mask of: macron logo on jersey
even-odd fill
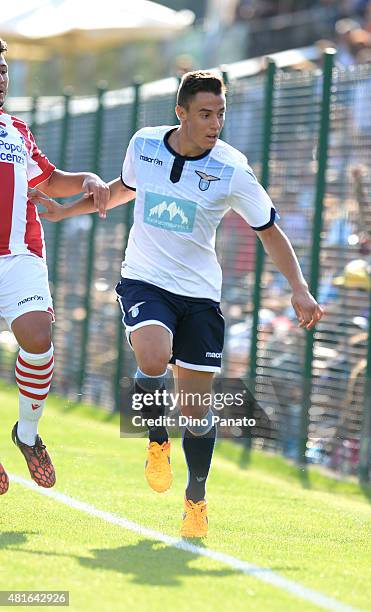
[[[180,232],[191,233],[193,230],[195,219],[197,206],[195,202],[188,200],[184,200],[162,195],[147,191],[145,195],[144,210],[144,223],[163,229]]]
[[[153,164],[161,166],[163,165],[163,161],[157,158],[154,158],[143,155],[140,155],[140,160],[150,163],[155,163]]]

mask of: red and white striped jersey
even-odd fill
[[[28,198],[28,187],[34,187],[48,178],[55,168],[38,148],[32,135],[26,123],[18,118],[8,115],[0,109],[0,256],[24,254],[32,254],[45,258],[45,247],[43,230],[36,207]]]

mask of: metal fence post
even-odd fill
[[[226,93],[226,97],[228,97],[228,89],[230,81],[229,79],[229,75],[227,69],[228,68],[224,65],[220,67],[220,70],[222,75],[223,81],[227,89]],[[228,130],[226,130],[226,127],[224,123],[221,133],[219,137],[225,140],[227,140],[228,136]]]
[[[255,249],[255,272],[253,298],[253,306],[252,321],[251,340],[249,360],[248,387],[254,397],[255,395],[257,360],[257,349],[258,335],[259,315],[261,300],[261,282],[264,264],[264,249],[259,238],[256,236]],[[271,142],[273,103],[274,88],[276,68],[275,62],[271,58],[267,58],[267,68],[265,84],[264,114],[263,127],[262,165],[261,178],[261,184],[267,190],[269,183],[269,169]],[[245,446],[247,450],[251,448],[251,438],[247,436]],[[253,416],[251,413],[246,416]]]
[[[174,110],[173,115],[174,121],[174,125],[179,125],[179,120],[175,110],[177,101],[177,94],[181,81],[181,76],[178,75],[176,78],[177,78],[177,85],[175,94],[174,105]]]
[[[81,342],[82,346],[78,374],[78,401],[81,402],[84,381],[88,349],[89,333],[89,327],[91,314],[92,284],[94,268],[95,240],[98,218],[97,212],[91,216],[91,227],[89,232],[88,245],[86,279],[86,285],[87,289],[85,294],[84,305],[85,316],[82,325],[82,335]],[[97,89],[98,107],[97,107],[95,123],[95,145],[93,161],[93,172],[99,173],[100,169],[100,151],[103,129],[103,116],[104,112],[103,101],[103,97],[106,90],[106,85],[99,85]]]
[[[70,121],[70,105],[72,93],[72,88],[65,88],[64,95],[64,109],[61,130],[61,138],[58,165],[60,169],[65,170],[67,149],[68,144]],[[56,300],[59,276],[59,258],[61,239],[63,232],[64,221],[61,221],[55,225],[53,241],[51,276],[53,300],[56,304]]]
[[[252,330],[249,363],[249,382],[251,386],[251,391],[254,395],[255,388],[258,334],[259,314],[261,299],[261,281],[264,263],[264,250],[260,239],[256,236],[255,265],[255,277],[253,299]],[[269,169],[271,142],[271,134],[273,107],[274,81],[276,70],[275,62],[268,57],[267,64],[267,69],[265,87],[264,118],[263,129],[263,142],[262,161],[261,184],[266,190],[269,185]]]
[[[328,151],[328,139],[330,127],[330,109],[332,78],[335,50],[327,49],[324,54],[323,83],[322,92],[321,117],[319,129],[318,152],[318,161],[316,182],[315,206],[312,233],[310,284],[311,294],[316,298],[318,290],[320,259],[321,237],[323,218],[323,203],[326,186],[326,175]],[[312,368],[314,341],[314,330],[306,331],[305,357],[303,374],[304,378],[303,391],[303,396],[300,419],[299,464],[306,464],[306,453],[309,425],[309,414],[311,402],[312,380]]]
[[[124,339],[122,318],[122,314],[120,310],[117,322],[117,356],[116,369],[114,379],[114,390],[113,395],[115,399],[115,410],[120,411],[121,393],[121,379],[124,366]],[[133,83],[134,96],[133,101],[131,121],[131,134],[133,134],[137,131],[139,122],[140,90],[142,82],[138,80]],[[124,245],[124,250],[126,249],[130,228],[132,223],[133,209],[133,201],[123,206],[123,213],[125,229]]]
[[[37,119],[38,103],[39,99],[38,94],[35,94],[32,98],[31,112],[30,117],[30,129],[33,135],[36,136],[37,124]]]
[[[371,447],[371,287],[369,290],[369,303],[368,326],[368,338],[367,357],[366,376],[364,390],[364,400],[360,440],[360,448],[359,467],[358,471],[360,484],[364,484],[370,481]]]

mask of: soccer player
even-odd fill
[[[3,107],[9,83],[8,68],[5,58],[7,46],[4,40],[0,39],[0,270],[0,314],[14,334],[20,347],[16,365],[16,380],[19,390],[19,418],[12,431],[12,439],[24,456],[32,479],[41,487],[52,487],[55,482],[55,471],[49,455],[38,433],[38,422],[42,415],[52,379],[54,364],[51,328],[53,317],[53,305],[49,289],[45,253],[44,237],[36,206],[28,198],[28,189],[37,186],[46,194],[57,197],[66,197],[84,192],[92,197],[95,206],[103,217],[110,192],[108,186],[94,173],[66,173],[56,169],[39,150],[29,129],[25,122],[4,112]],[[0,495],[8,492],[9,480],[4,468],[0,463]]]
[[[254,175],[245,156],[218,138],[224,122],[226,106],[225,85],[219,77],[209,72],[197,71],[184,74],[178,91],[176,111],[181,125],[142,128],[132,137],[124,160],[121,176],[109,184],[111,193],[108,208],[124,203],[136,196],[134,218],[122,267],[121,280],[116,288],[129,342],[134,351],[138,367],[135,376],[136,392],[154,395],[164,388],[168,364],[172,364],[177,390],[186,393],[199,393],[201,400],[193,405],[182,402],[180,408],[184,416],[202,417],[202,424],[189,424],[184,431],[183,446],[189,474],[185,495],[181,535],[188,537],[202,537],[207,534],[208,526],[205,488],[212,457],[216,434],[211,411],[202,401],[203,394],[210,393],[214,374],[220,370],[224,335],[224,320],[219,306],[222,276],[215,252],[216,229],[225,213],[231,208],[241,215],[256,232],[277,268],[288,280],[292,289],[292,303],[301,326],[311,329],[324,313],[310,293],[289,240],[275,223],[276,213],[273,203]],[[171,486],[170,444],[166,427],[161,425],[149,426],[149,442],[145,472],[148,483],[155,491],[162,492]],[[51,221],[95,210],[92,200],[80,200],[64,207],[39,197],[47,210],[42,214]],[[159,405],[158,414],[164,414],[164,407]]]

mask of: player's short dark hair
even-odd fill
[[[0,38],[0,54],[4,53],[5,52],[8,50],[6,41]]]
[[[177,103],[178,105],[186,108],[193,96],[200,92],[209,92],[218,95],[224,94],[226,91],[226,87],[222,78],[212,72],[206,71],[192,71],[183,75],[177,94]]]

